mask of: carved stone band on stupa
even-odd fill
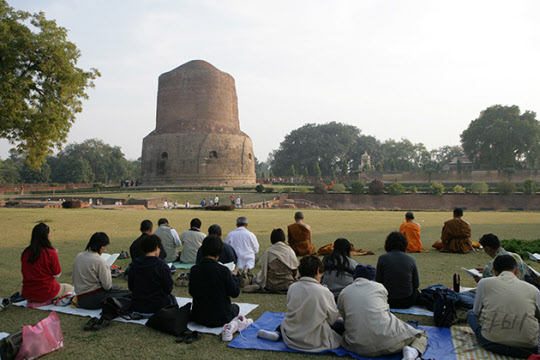
[[[142,179],[144,185],[239,185],[255,183],[255,162],[251,138],[240,130],[238,114],[238,104],[234,80],[232,76],[219,70],[205,61],[194,60],[180,66],[172,71],[162,74],[159,78],[156,121],[156,129],[143,139],[142,164]]]

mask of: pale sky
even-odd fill
[[[158,76],[194,59],[202,59],[234,77],[238,96],[240,128],[253,139],[255,155],[262,161],[274,150],[289,132],[308,123],[320,124],[335,121],[357,126],[364,133],[382,140],[406,138],[415,143],[421,142],[429,149],[460,143],[459,135],[482,110],[494,104],[517,105],[523,110],[540,111],[540,1],[461,1],[397,1],[379,0],[331,1],[175,0],[87,0],[7,0],[11,7],[32,12],[44,11],[46,16],[69,30],[69,38],[83,52],[78,66],[98,68],[101,73],[70,132],[68,142],[80,142],[89,138],[99,138],[109,144],[121,147],[127,158],[132,160],[141,156],[142,138],[155,129]],[[0,140],[0,157],[6,158],[10,145],[4,140]]]

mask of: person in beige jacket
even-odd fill
[[[499,354],[522,358],[527,358],[532,354],[537,354],[540,313],[540,291],[532,285],[520,280],[516,276],[518,272],[517,262],[512,255],[498,255],[493,262],[494,277],[486,278],[479,281],[475,298],[474,308],[467,313],[467,320],[471,328],[476,334],[482,347],[489,351]]]
[[[340,326],[338,320],[339,314],[335,302],[333,294],[320,283],[323,270],[322,260],[315,256],[307,256],[302,258],[298,269],[301,277],[298,282],[291,285],[287,294],[287,311],[285,317],[280,326],[281,334],[286,345],[293,349],[309,352],[319,352],[340,347],[341,335],[332,329]]]
[[[343,316],[345,329],[341,342],[344,348],[365,357],[375,357],[403,352],[403,359],[415,359],[420,355],[424,353],[427,346],[427,337],[424,331],[417,330],[399,319],[389,311],[388,298],[388,292],[383,285],[374,281],[376,272],[374,266],[360,264],[355,267],[354,280],[352,284],[343,289],[338,299],[338,308]]]

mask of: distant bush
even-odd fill
[[[306,186],[301,186],[297,188],[298,192],[304,194],[309,192],[309,188]]]
[[[326,194],[327,192],[327,190],[324,184],[320,183],[314,186],[314,192],[317,194]]]
[[[408,190],[410,194],[414,195],[417,194],[418,190],[416,186],[410,186]]]
[[[527,252],[534,253],[540,253],[540,239],[534,240],[504,239],[506,240],[501,240],[501,246],[507,251],[519,254],[524,260],[530,258]]]
[[[267,187],[264,189],[265,193],[270,193],[274,192],[275,189],[273,187],[269,186],[270,187]]]
[[[502,181],[498,184],[497,189],[497,191],[502,194],[504,195],[508,195],[512,194],[516,192],[516,188],[515,184],[508,181]]]
[[[465,187],[464,187],[460,185],[456,185],[453,189],[453,192],[456,193],[465,193],[466,190]]]
[[[265,187],[261,184],[260,184],[256,186],[255,189],[258,193],[262,193],[264,191]]]
[[[340,184],[335,184],[333,188],[333,191],[337,193],[341,193],[345,192],[346,188],[344,184],[338,183]]]
[[[94,184],[93,182],[93,188],[99,188],[103,187],[103,183],[99,182],[95,182]]]
[[[431,194],[436,195],[438,196],[443,194],[445,190],[444,185],[440,183],[436,182],[433,182],[430,186],[429,190]]]
[[[375,179],[369,184],[368,193],[372,195],[377,195],[384,194],[385,188],[385,186],[383,182],[379,180]]]
[[[286,186],[282,188],[281,191],[283,193],[290,193],[291,191],[291,187]]]
[[[523,193],[527,195],[535,195],[537,190],[535,181],[534,180],[529,178],[530,179],[526,179],[523,184]]]
[[[362,181],[356,180],[352,181],[351,181],[350,185],[351,189],[351,193],[356,194],[362,194],[364,193],[365,185]]]
[[[488,185],[484,182],[478,181],[480,182],[476,182],[471,185],[471,191],[474,193],[482,194],[486,194],[487,193],[489,189]]]
[[[405,192],[405,188],[403,185],[396,182],[393,182],[388,188],[388,193],[392,195],[399,195],[404,193]]]

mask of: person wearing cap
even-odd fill
[[[406,252],[429,252],[424,249],[420,240],[420,236],[421,228],[419,224],[414,221],[414,213],[410,211],[405,214],[405,222],[402,223],[398,231],[403,234],[407,238],[408,244]]]
[[[295,223],[288,226],[288,240],[289,246],[293,249],[297,256],[302,256],[306,255],[315,254],[315,246],[311,244],[311,229],[309,225],[303,223],[304,217],[303,212],[297,211],[294,216]]]
[[[259,248],[259,244],[256,236],[247,229],[248,225],[248,219],[245,217],[239,217],[236,221],[237,228],[231,231],[226,238],[225,243],[231,245],[235,251],[238,258],[237,264],[239,269],[243,269],[245,268],[252,269],[255,267],[255,263],[259,260],[258,254]]]
[[[427,345],[427,337],[425,332],[416,329],[402,321],[390,312],[388,302],[388,292],[383,285],[374,281],[376,273],[375,267],[368,265],[358,264],[354,272],[354,282],[343,290],[338,299],[337,306],[343,317],[345,329],[341,341],[341,345],[348,350],[368,358],[383,356],[403,352],[403,359],[415,359],[425,352]]]

